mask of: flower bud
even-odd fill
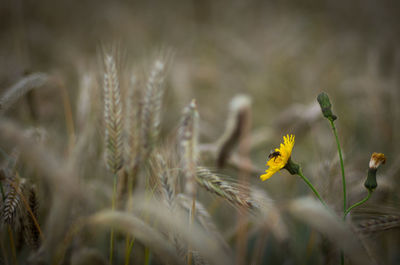
[[[325,118],[330,119],[328,120],[333,121],[337,119],[337,116],[333,114],[331,108],[332,106],[328,96],[325,92],[322,92],[318,95],[317,100],[320,105],[321,109],[321,110]]]
[[[386,162],[386,157],[381,153],[373,153],[370,160],[367,178],[364,184],[364,185],[368,190],[372,192],[377,186],[376,175],[378,167]]]

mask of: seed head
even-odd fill
[[[369,168],[373,169],[377,169],[381,164],[385,164],[386,160],[386,158],[384,154],[382,153],[376,153],[374,152],[371,157],[369,164]]]

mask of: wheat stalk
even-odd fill
[[[108,168],[113,174],[113,185],[112,206],[112,210],[114,210],[116,206],[117,188],[117,175],[119,170],[122,166],[123,160],[123,141],[122,137],[123,129],[122,108],[120,91],[118,75],[115,61],[113,56],[106,54],[104,61],[105,68],[104,77],[104,110],[105,132],[106,154],[106,164]],[[114,246],[114,231],[112,227],[110,238],[110,250],[109,261],[112,265]]]
[[[196,163],[198,156],[198,149],[197,145],[198,137],[198,115],[197,108],[195,100],[192,100],[188,107],[185,108],[179,131],[180,144],[181,152],[180,150],[181,156],[182,170],[186,178],[185,192],[191,197],[195,196],[195,187]]]
[[[197,145],[198,123],[198,117],[197,108],[195,100],[192,100],[188,107],[185,108],[179,131],[180,144],[181,150],[181,154],[182,170],[186,178],[185,193],[192,198],[190,226],[194,220],[196,208],[196,183],[195,178],[196,172],[196,162],[198,154]],[[192,251],[190,245],[189,248],[187,264],[191,265],[192,259]]]

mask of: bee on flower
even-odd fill
[[[280,170],[286,167],[291,156],[292,150],[294,146],[295,140],[295,136],[293,135],[287,135],[283,137],[283,143],[280,144],[280,148],[276,148],[274,152],[273,152],[268,156],[269,160],[268,160],[266,165],[269,167],[265,172],[265,174],[261,175],[260,178],[263,182],[264,181],[268,179],[274,174]]]

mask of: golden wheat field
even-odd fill
[[[400,264],[400,46],[400,3],[394,0],[366,1],[299,1],[179,0],[163,1],[103,0],[63,1],[1,0],[0,9],[0,264],[9,265],[25,264],[37,265],[152,264],[181,265],[336,264],[347,265]]]

